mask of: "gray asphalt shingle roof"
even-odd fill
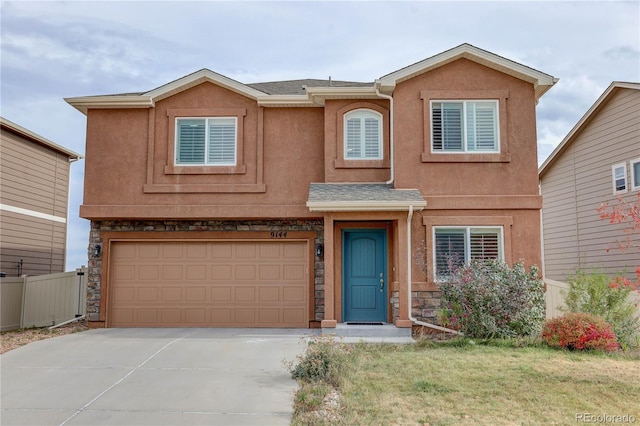
[[[373,87],[373,82],[363,83],[365,82],[338,81],[332,80],[310,79],[302,79],[300,80],[278,81],[247,84],[246,85],[252,88],[263,92],[270,95],[302,95],[306,94],[304,87]]]
[[[408,204],[415,203],[423,203],[424,199],[419,190],[415,189],[394,189],[393,185],[381,184],[358,184],[354,183],[344,184],[320,183],[311,183],[310,186],[308,202],[312,203],[325,202],[387,202],[391,201],[404,202]]]

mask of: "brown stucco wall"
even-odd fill
[[[324,131],[322,108],[260,108],[254,101],[209,83],[204,83],[161,101],[153,109],[89,110],[87,132],[87,156],[84,199],[80,216],[91,219],[130,218],[190,218],[213,217],[219,218],[314,217],[305,206],[310,182],[324,181],[323,149]],[[167,116],[172,110],[194,115],[217,108],[246,110],[242,127],[244,171],[236,173],[167,174],[171,120]]]

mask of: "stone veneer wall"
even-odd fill
[[[414,318],[421,321],[430,323],[440,325],[439,314],[441,307],[441,303],[442,293],[439,291],[415,291],[411,293],[412,301],[411,311]]]
[[[242,221],[204,220],[188,220],[180,221],[176,220],[158,221],[115,221],[92,221],[90,234],[89,249],[87,292],[87,317],[89,321],[100,321],[100,297],[102,273],[102,256],[94,257],[93,250],[96,244],[102,243],[102,232],[116,231],[157,232],[175,231],[190,232],[217,231],[315,231],[317,235],[314,244],[323,244],[323,220],[264,220]],[[324,319],[324,258],[315,256],[314,275],[314,304],[315,308],[314,317],[317,322]]]

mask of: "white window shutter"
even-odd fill
[[[361,149],[361,119],[358,117],[349,117],[346,121],[346,143],[345,158],[361,158],[362,154]]]
[[[482,261],[492,259],[500,259],[499,242],[499,236],[497,232],[493,231],[472,231],[470,235],[470,259]]]
[[[230,165],[235,164],[236,150],[236,127],[234,118],[216,118],[209,121],[209,147],[208,164]]]
[[[186,119],[177,121],[177,155],[176,164],[203,164],[205,159],[206,127],[204,119]]]

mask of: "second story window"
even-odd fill
[[[344,119],[344,159],[348,160],[369,159],[382,159],[382,115],[372,110],[360,109],[345,114]]]
[[[176,145],[175,165],[210,165],[231,166],[236,164],[237,121],[236,117],[213,117],[209,118],[176,118]]]
[[[624,193],[628,191],[627,184],[626,163],[616,165],[612,166],[613,184],[614,194]]]
[[[499,151],[498,101],[484,100],[482,101],[431,101],[431,118],[432,152],[443,152],[449,153],[454,152],[477,152],[482,153]]]

